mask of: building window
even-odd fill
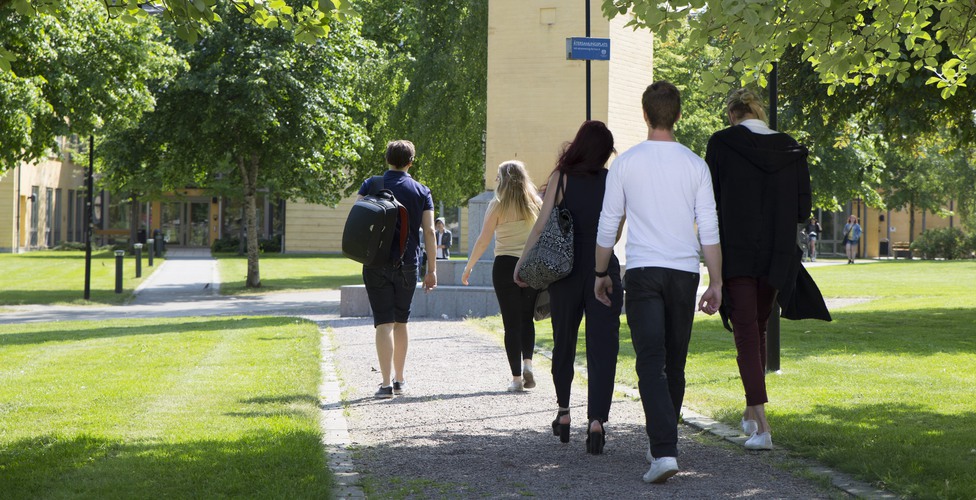
[[[44,223],[45,245],[46,248],[50,248],[54,246],[52,229],[54,221],[54,188],[46,188],[45,195],[45,219]]]
[[[37,248],[38,244],[39,211],[40,193],[40,186],[33,186],[29,206],[31,213],[29,235],[29,248]]]
[[[53,245],[56,246],[60,244],[62,239],[62,189],[55,189],[54,196],[54,210],[53,208],[54,217],[52,226],[53,228]]]

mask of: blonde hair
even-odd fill
[[[759,97],[752,91],[744,88],[740,88],[732,92],[727,99],[727,110],[731,117],[736,124],[741,121],[746,114],[751,114],[764,122],[768,121],[765,109]]]
[[[538,196],[538,190],[529,177],[522,161],[510,160],[500,164],[498,168],[498,184],[495,190],[494,195],[500,220],[525,220],[533,224],[537,218],[541,208],[541,201]]]

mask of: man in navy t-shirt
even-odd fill
[[[376,332],[376,347],[383,380],[375,396],[379,398],[390,398],[405,391],[404,368],[408,344],[407,323],[409,319],[411,302],[416,289],[418,267],[421,253],[419,237],[422,228],[428,260],[423,286],[427,293],[437,286],[435,256],[434,207],[430,189],[414,180],[408,173],[415,156],[415,147],[410,141],[399,140],[388,143],[385,159],[389,166],[383,177],[383,188],[390,190],[398,201],[406,207],[409,217],[409,228],[398,228],[393,238],[394,244],[387,262],[379,265],[363,267],[363,278],[373,315]],[[399,233],[402,229],[409,231],[401,265],[399,258]],[[359,200],[369,193],[372,179],[366,179],[359,191]]]

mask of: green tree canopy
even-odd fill
[[[699,45],[710,45],[717,39],[724,39],[728,45],[717,71],[703,74],[703,84],[725,90],[736,85],[737,75],[765,86],[765,79],[774,62],[781,60],[785,51],[795,48],[801,51],[801,59],[810,63],[821,81],[832,91],[846,85],[903,82],[915,74],[924,73],[927,84],[937,86],[943,99],[953,95],[976,70],[976,3],[967,1],[923,0],[789,0],[760,1],[740,0],[681,0],[662,2],[655,0],[603,0],[603,13],[609,17],[632,12],[631,25],[649,28],[660,36],[679,28],[688,20],[692,42]]]
[[[156,110],[148,114],[138,128],[112,138],[114,145],[105,149],[114,156],[106,159],[106,172],[120,179],[127,175],[110,173],[114,169],[146,176],[155,169],[164,169],[168,183],[189,182],[204,185],[216,178],[237,185],[245,206],[246,228],[256,228],[256,198],[258,189],[267,189],[278,198],[335,204],[349,181],[349,165],[356,161],[368,140],[366,125],[356,119],[367,107],[367,97],[360,89],[358,76],[383,61],[381,52],[358,34],[358,21],[335,22],[327,38],[310,43],[297,43],[291,31],[282,27],[267,29],[257,27],[230,5],[219,12],[223,22],[213,24],[198,42],[180,44],[189,68],[158,92]],[[260,286],[257,229],[247,231],[248,287]],[[144,159],[135,166],[127,162],[140,156]],[[134,144],[126,148],[118,145],[129,141]]]
[[[327,35],[333,19],[341,19],[354,12],[344,0],[273,0],[267,1],[245,0],[231,0],[223,3],[232,5],[237,12],[246,16],[247,22],[267,28],[284,27],[292,32],[298,41],[310,41]],[[209,26],[222,20],[217,0],[159,0],[149,3],[132,0],[119,1],[99,0],[105,12],[110,18],[132,24],[146,21],[150,16],[158,15],[173,25],[178,35],[186,40],[194,41],[207,30]],[[25,17],[40,15],[52,16],[55,20],[62,20],[65,9],[71,2],[63,0],[0,0],[0,13],[14,11]],[[8,69],[9,62],[19,57],[19,52],[0,48],[0,68]]]
[[[385,84],[391,104],[383,124],[373,130],[374,151],[358,166],[351,190],[359,187],[359,182],[385,168],[383,157],[386,141],[398,138],[408,139],[415,143],[419,154],[410,174],[432,189],[435,199],[450,205],[460,205],[484,189],[484,155],[483,135],[486,127],[487,75],[487,0],[400,1],[370,0],[356,5],[364,20],[364,33],[387,50],[393,64],[386,68]]]
[[[56,136],[87,135],[107,127],[123,128],[137,121],[142,113],[152,108],[155,100],[148,83],[171,77],[180,65],[174,50],[162,40],[155,22],[130,24],[111,18],[97,0],[80,0],[60,5],[56,14],[23,15],[11,9],[0,9],[0,48],[22,55],[10,65],[11,71],[0,71],[0,171],[43,156],[54,147]]]

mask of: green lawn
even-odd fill
[[[130,298],[134,289],[162,263],[164,259],[154,259],[154,267],[148,267],[147,255],[143,254],[141,278],[135,279],[135,261],[133,256],[127,254],[123,260],[123,293],[115,294],[115,254],[110,251],[93,253],[91,267],[90,302],[84,301],[85,255],[83,251],[34,251],[21,254],[0,254],[0,305],[45,304],[119,304]]]
[[[782,320],[781,373],[768,376],[769,402],[767,409],[776,444],[910,498],[972,498],[976,488],[976,443],[973,438],[976,416],[976,262],[890,262],[866,265],[818,267],[810,270],[826,297],[871,298],[866,302],[832,311],[834,322]],[[732,335],[724,330],[719,319],[698,314],[688,360],[686,406],[736,427],[745,403],[736,365]],[[628,328],[623,324],[617,382],[636,387],[634,356]],[[537,344],[548,350],[553,346],[549,322],[537,322]],[[582,331],[578,362],[586,363]],[[499,317],[483,323],[500,330]]]
[[[318,401],[320,335],[315,324],[298,319],[264,318],[192,318],[34,324],[0,326],[0,498],[329,498],[333,482],[321,444]]]
[[[341,285],[362,284],[362,265],[341,255],[327,254],[301,255],[289,254],[262,254],[258,260],[262,286],[258,289],[246,289],[247,257],[234,254],[219,253],[214,255],[218,260],[222,294],[263,293],[278,291],[312,289],[338,289]]]

